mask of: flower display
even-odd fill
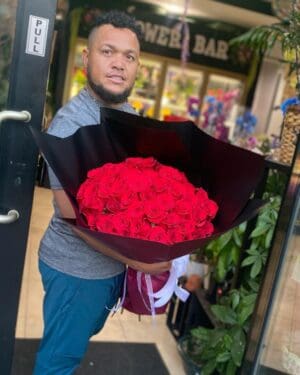
[[[225,108],[225,104],[222,100],[218,100],[213,96],[207,96],[205,99],[207,106],[203,114],[203,120],[201,125],[206,132],[214,137],[223,141],[228,141],[229,129],[225,124],[227,113],[226,115]]]
[[[160,163],[152,157],[143,158],[139,157],[130,157],[119,163],[107,163],[102,166],[89,171],[86,179],[81,185],[77,193],[77,199],[80,211],[86,218],[89,228],[97,231],[169,244],[210,236],[214,230],[212,222],[218,211],[218,206],[213,200],[209,199],[208,195],[202,187],[194,187],[188,180],[184,173],[175,168]]]
[[[281,112],[282,110],[283,115],[285,115],[289,106],[294,105],[299,105],[300,103],[300,102],[299,98],[295,97],[290,97],[283,101],[283,102],[280,106]]]
[[[236,120],[237,132],[239,136],[243,136],[245,137],[254,132],[255,127],[257,123],[257,119],[248,109],[244,114],[240,115]]]

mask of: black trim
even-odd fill
[[[0,375],[6,375],[10,374],[14,343],[15,330],[27,239],[31,210],[38,153],[27,124],[14,121],[8,121],[1,124],[0,143],[0,207],[5,212],[13,208],[19,211],[20,217],[17,222],[7,225],[0,225],[1,248],[0,255],[0,302],[1,308],[0,331]],[[42,122],[48,75],[51,46],[56,9],[56,0],[19,0],[16,18],[16,27],[13,54],[10,72],[10,84],[7,109],[14,110],[27,110],[32,114],[31,126],[40,129]],[[28,24],[30,15],[41,17],[49,19],[46,49],[44,57],[25,54]]]

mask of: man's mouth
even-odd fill
[[[107,75],[107,78],[114,83],[118,83],[116,84],[122,83],[126,80],[125,79],[123,76],[115,74],[110,74],[112,75]]]

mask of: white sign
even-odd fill
[[[31,15],[29,17],[29,21],[27,35],[26,50],[24,51],[28,54],[44,57],[46,48],[48,29],[49,19],[47,19]]]

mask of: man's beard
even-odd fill
[[[103,85],[99,84],[95,84],[91,78],[89,70],[87,72],[87,78],[89,85],[94,92],[104,103],[109,104],[121,104],[127,101],[127,99],[131,92],[132,88],[132,87],[125,89],[122,93],[116,94],[106,89]]]

